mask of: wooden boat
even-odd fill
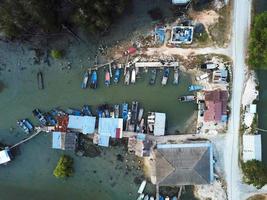
[[[125,76],[125,81],[123,82],[127,85],[129,85],[130,81],[130,72],[128,69]]]
[[[152,69],[151,71],[150,80],[149,78],[149,83],[150,85],[154,85],[156,81],[157,70],[156,69]]]
[[[37,74],[37,77],[38,89],[42,90],[40,89],[44,89],[44,86],[43,75],[41,71],[40,70]]]
[[[193,95],[185,95],[187,96],[183,96],[178,99],[182,102],[188,102],[196,100],[196,97]]]
[[[176,84],[176,86],[179,82],[179,71],[180,70],[176,69],[174,71],[174,79],[173,84]]]
[[[169,68],[164,68],[162,81],[162,85],[166,85],[168,80],[169,72]]]
[[[105,77],[105,85],[108,86],[110,85],[110,74],[109,70],[106,70]]]
[[[82,89],[86,89],[88,84],[89,76],[89,74],[87,70],[84,74],[83,79],[83,81],[81,87]]]

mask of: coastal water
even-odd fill
[[[25,44],[13,43],[0,43],[0,80],[7,86],[0,94],[0,143],[13,144],[26,137],[16,126],[16,120],[23,118],[28,118],[37,124],[30,112],[37,107],[45,111],[55,107],[68,108],[66,107],[79,108],[84,104],[92,105],[94,110],[97,105],[104,103],[110,104],[135,101],[139,101],[146,111],[166,112],[168,133],[172,134],[176,131],[184,132],[187,120],[191,117],[195,109],[193,104],[182,104],[177,101],[177,97],[187,93],[187,88],[191,81],[189,75],[182,73],[179,86],[172,85],[172,73],[170,77],[170,82],[165,88],[159,84],[163,72],[158,72],[157,85],[148,87],[148,75],[143,72],[135,85],[125,86],[121,84],[105,87],[103,83],[104,74],[99,72],[99,87],[95,90],[82,90],[80,87],[84,70],[93,64],[94,56],[100,44],[110,45],[119,40],[124,40],[138,34],[147,32],[153,23],[147,13],[149,9],[158,6],[162,8],[165,16],[170,16],[169,2],[164,0],[159,1],[149,0],[139,1],[133,1],[132,12],[118,21],[108,36],[101,38],[95,36],[90,38],[82,37],[83,42],[78,42],[72,38],[63,36],[61,40],[49,41],[48,48],[62,48],[66,51],[64,59],[57,61],[51,59],[51,67],[44,63],[33,64],[33,49],[45,45],[36,42],[30,46]],[[16,158],[6,166],[0,166],[0,186],[1,200],[19,199],[24,200],[44,199],[48,200],[59,199],[68,199],[125,200],[136,199],[138,186],[134,182],[134,178],[142,175],[133,157],[126,155],[123,149],[118,147],[103,149],[100,157],[90,158],[78,157],[69,152],[64,152],[51,149],[51,134],[42,134],[21,146]],[[75,175],[67,180],[58,180],[53,177],[52,172],[59,158],[64,153],[70,155],[74,158]],[[43,73],[45,90],[38,90],[36,74],[40,69]],[[181,198],[185,200],[194,199],[190,189]],[[124,162],[117,161],[117,154],[125,155]],[[71,70],[66,69],[67,62],[71,62]],[[147,191],[153,193],[154,189],[150,186]]]
[[[264,129],[266,130],[267,128],[267,122],[266,124],[267,118],[267,79],[266,81],[267,74],[267,70],[258,70],[257,73],[258,78],[260,87],[259,88],[259,100],[258,107],[257,111],[259,116],[259,128]],[[266,132],[259,132],[261,133],[262,141],[262,158],[263,162],[267,165],[267,145],[266,147],[267,141],[267,136]],[[266,11],[267,11],[267,5],[266,0],[256,0],[255,3],[255,9],[256,13],[260,13]]]

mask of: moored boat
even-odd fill
[[[22,121],[29,130],[30,134],[34,129],[34,126],[32,124],[28,119],[26,119],[22,120]]]
[[[125,75],[125,78],[124,83],[127,85],[129,85],[130,81],[130,72],[128,69]]]
[[[145,109],[141,108],[139,109],[138,118],[138,122],[140,122],[143,116],[144,110]]]
[[[145,181],[147,180],[143,180],[138,190],[138,193],[141,194],[142,194],[145,188],[147,182]]]
[[[151,72],[149,82],[150,85],[154,85],[156,81],[157,70],[156,69],[152,69]]]
[[[82,112],[80,110],[71,108],[68,108],[66,111],[66,113],[70,115],[81,116],[82,114]]]
[[[118,83],[120,78],[120,69],[118,68],[116,68],[114,78],[114,83]]]
[[[38,90],[39,89],[44,89],[44,86],[43,75],[41,71],[40,70],[37,74]]]
[[[92,116],[92,113],[89,105],[84,105],[82,108],[82,114],[85,116]]]
[[[47,120],[45,116],[46,115],[43,115],[39,109],[34,109],[32,112],[34,116],[35,117],[36,117],[42,126],[46,126],[47,124]]]
[[[96,89],[97,87],[97,73],[95,70],[92,72],[90,86],[92,89]]]
[[[145,195],[144,194],[140,194],[138,198],[136,199],[139,200],[143,200],[143,199]]]
[[[179,69],[175,69],[174,72],[174,79],[173,84],[176,84],[176,86],[179,82]]]
[[[81,87],[82,89],[86,89],[88,84],[89,74],[87,70],[84,74],[83,79],[83,81]]]
[[[46,117],[47,119],[48,125],[55,126],[57,123],[56,119],[54,119],[54,117],[48,113],[46,113]]]
[[[115,104],[117,105],[114,105],[114,116],[115,118],[119,118],[119,104]]]
[[[152,196],[148,199],[150,200],[154,200],[156,199]]]
[[[123,103],[122,108],[122,115],[123,121],[125,121],[126,122],[128,114],[128,104],[127,103]]]
[[[138,117],[138,102],[137,101],[133,101],[132,103],[131,114],[131,124],[135,124],[134,125],[137,123]]]
[[[187,96],[183,96],[178,99],[182,102],[188,102],[196,100],[196,97],[193,95],[185,95]]]
[[[131,82],[133,85],[136,81],[136,69],[134,69],[136,68],[132,69],[131,78]]]
[[[27,134],[31,133],[30,132],[28,128],[23,122],[23,120],[19,120],[18,119],[17,124],[21,129],[21,131],[22,129],[24,133],[25,132]]]
[[[144,200],[149,200],[149,195],[147,195],[149,194],[145,195]]]
[[[189,92],[202,90],[204,87],[200,85],[190,85],[189,88]]]
[[[169,68],[165,67],[167,68],[164,68],[162,81],[162,85],[166,85],[168,80],[169,72]]]
[[[106,70],[105,75],[105,85],[108,86],[110,85],[110,74],[109,70]]]

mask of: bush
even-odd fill
[[[63,178],[71,176],[73,173],[73,159],[70,157],[66,155],[62,155],[64,156],[61,156],[58,162],[56,167],[53,172],[53,175],[58,178]]]
[[[61,59],[63,56],[63,52],[59,50],[52,50],[51,52],[51,56],[55,59]]]
[[[256,160],[251,160],[244,163],[242,163],[242,168],[244,175],[244,181],[249,184],[253,184],[255,187],[260,188],[264,186],[267,182],[267,169],[265,165],[260,161]]]
[[[253,21],[252,29],[251,31],[248,52],[249,50],[249,57],[248,61],[249,65],[253,68],[260,68],[262,67],[267,69],[267,26],[266,28],[267,20],[267,12],[263,12],[263,13],[256,15]]]

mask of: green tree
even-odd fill
[[[260,188],[264,186],[267,182],[267,169],[265,165],[260,161],[256,160],[250,160],[242,164],[242,168],[244,175],[244,181],[249,184],[253,184],[255,187]]]
[[[254,17],[252,28],[250,35],[249,48],[249,57],[248,62],[251,67],[256,68],[263,68],[267,69],[267,12],[262,12],[264,13],[259,14]]]
[[[62,155],[64,156],[61,156],[58,162],[56,167],[53,172],[53,175],[58,178],[63,178],[71,176],[73,173],[73,159],[70,157],[66,155]]]

